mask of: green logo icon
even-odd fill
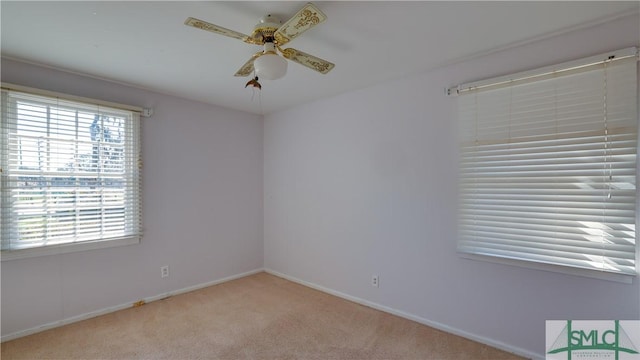
[[[572,355],[576,355],[575,358],[605,358],[611,359],[611,352],[613,352],[614,360],[620,360],[620,353],[639,354],[637,349],[631,338],[621,325],[619,320],[609,321],[583,321],[583,323],[608,323],[610,326],[574,327],[571,320],[567,320],[566,324],[551,346],[547,349],[547,354],[557,354],[566,352],[568,360],[572,360]],[[640,355],[636,358],[640,359]]]

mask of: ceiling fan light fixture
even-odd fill
[[[253,65],[257,76],[262,79],[273,80],[281,78],[286,74],[287,70],[287,60],[273,52],[266,52],[260,56],[254,61]]]
[[[287,70],[287,61],[282,57],[272,53],[268,53],[261,56],[257,58],[254,62],[254,66],[256,73],[261,79],[274,80],[281,78],[286,74]]]

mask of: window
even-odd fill
[[[458,113],[460,125],[459,228],[458,252],[474,256],[500,258],[523,265],[535,263],[573,273],[599,277],[593,272],[629,275],[636,275],[636,171],[638,113],[637,108],[637,52],[633,48],[561,65],[457,87]]]
[[[140,146],[139,113],[128,110],[18,91],[3,89],[1,127],[2,141],[1,226],[1,242],[3,259],[111,246],[138,242],[141,235],[140,182]]]

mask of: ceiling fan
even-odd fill
[[[327,16],[311,3],[308,3],[283,25],[278,18],[270,14],[261,18],[251,34],[247,35],[191,17],[186,19],[185,24],[189,26],[234,38],[250,44],[263,46],[263,50],[256,53],[236,72],[235,76],[247,76],[254,73],[261,78],[272,80],[280,78],[285,75],[287,68],[287,63],[285,59],[293,61],[323,74],[328,73],[335,65],[330,62],[293,48],[282,49],[282,46],[316,25],[326,20]],[[253,79],[259,88],[258,78]]]

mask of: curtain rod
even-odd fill
[[[468,92],[494,87],[504,86],[509,84],[557,74],[563,72],[571,71],[579,69],[634,57],[638,60],[639,54],[637,46],[605,53],[581,59],[517,73],[463,84],[444,89],[447,96],[456,96]]]

